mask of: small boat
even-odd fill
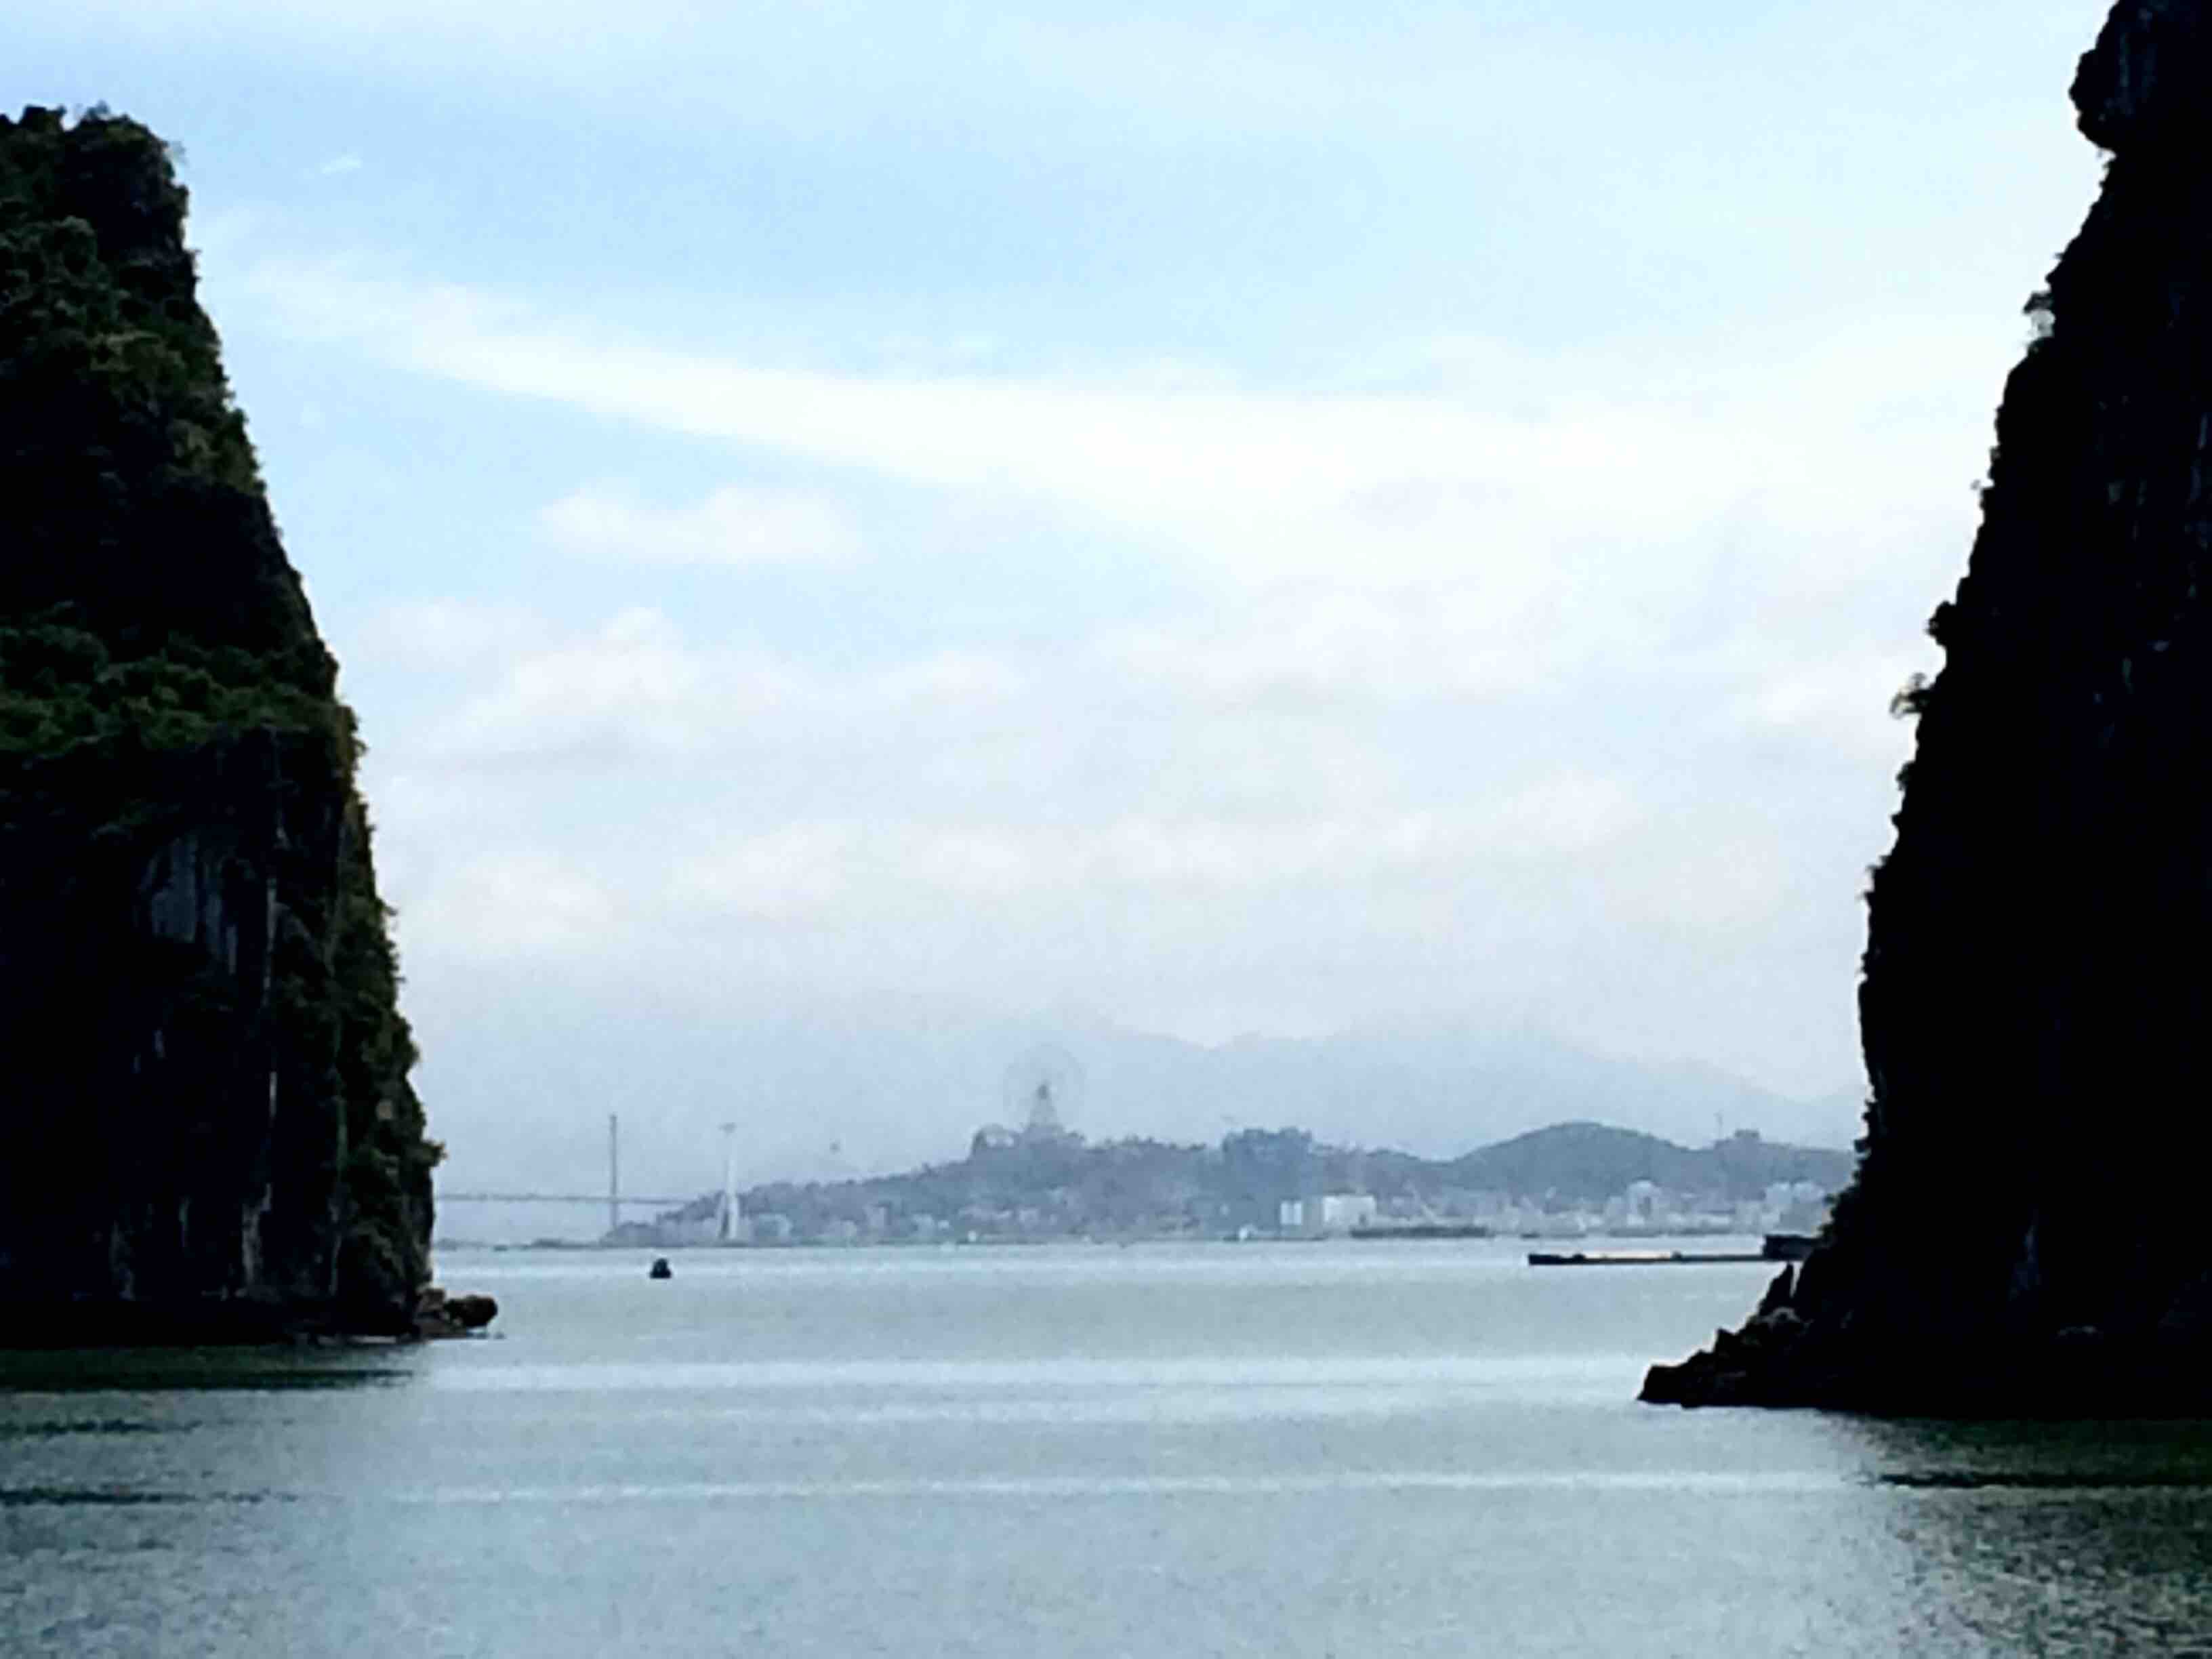
[[[655,1258],[649,1270],[648,1277],[652,1279],[661,1280],[672,1279],[672,1269],[667,1258],[664,1256]]]

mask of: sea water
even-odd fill
[[[1804,1413],[1680,1412],[1633,1402],[1644,1364],[1682,1354],[1749,1310],[1770,1273],[1759,1265],[1533,1268],[1507,1241],[678,1252],[672,1280],[648,1281],[642,1254],[537,1251],[450,1255],[446,1281],[500,1299],[495,1337],[421,1346],[0,1358],[0,1654],[660,1656],[1270,1656],[2212,1652],[2212,1425],[1946,1426]]]

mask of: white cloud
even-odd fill
[[[1341,706],[1346,700],[1400,703],[1467,699],[1527,690],[1556,668],[1562,655],[1582,646],[1561,617],[1554,629],[1534,628],[1540,618],[1561,608],[1556,592],[1567,580],[1561,573],[1524,567],[1498,572],[1496,579],[1370,592],[1349,580],[1284,586],[1224,611],[1108,633],[1094,647],[1101,661],[1134,682],[1206,703]]]
[[[368,617],[361,642],[376,659],[415,669],[455,672],[497,668],[550,643],[552,633],[542,617],[517,603],[466,603],[444,599],[396,602]]]
[[[975,651],[946,651],[905,662],[871,673],[860,684],[860,712],[879,712],[935,705],[976,706],[1003,704],[1026,693],[1035,683],[1035,675],[1006,659]]]
[[[305,336],[343,339],[434,377],[644,425],[876,473],[911,486],[1030,499],[1121,529],[1157,555],[1248,584],[1355,573],[1365,584],[1405,584],[1472,570],[1504,597],[1553,592],[1594,548],[1674,549],[1745,503],[1789,501],[1791,491],[1873,449],[1915,477],[1927,467],[1911,444],[1692,408],[1680,402],[1559,398],[1541,410],[1492,407],[1455,394],[1177,392],[1006,377],[873,380],[764,366],[691,348],[679,351],[532,318],[508,303],[452,287],[416,289],[360,278],[340,269],[267,263],[252,277],[252,290]],[[580,514],[603,539],[615,533],[597,507]]]
[[[357,154],[348,152],[333,157],[321,163],[315,170],[318,176],[325,178],[337,177],[362,170],[365,164]]]
[[[1775,672],[1752,684],[1735,702],[1736,714],[1752,728],[1811,747],[1893,768],[1911,751],[1911,726],[1889,714],[1889,703],[1913,673],[1932,666],[1922,653],[1897,651],[1843,653]]]
[[[1204,904],[1212,896],[1265,891],[1295,907],[1302,895],[1384,883],[1444,890],[1462,884],[1467,871],[1492,858],[1549,860],[1585,857],[1631,831],[1639,814],[1628,791],[1614,780],[1566,776],[1539,779],[1491,804],[1438,811],[1345,802],[1334,815],[1270,819],[1131,813],[1090,824],[1071,824],[1036,811],[1014,822],[947,823],[880,816],[787,823],[722,838],[677,865],[667,892],[678,906],[713,905],[744,917],[811,917],[854,925],[941,902],[1069,902],[1103,891]]]
[[[1967,538],[1973,502],[1958,474],[1986,441],[1982,392],[1939,403],[1899,403],[1890,387],[1923,380],[1985,387],[2013,346],[2003,323],[1975,331],[1928,326],[1746,343],[1744,361],[1656,366],[1611,396],[1587,392],[1587,370],[1460,340],[1435,348],[1454,378],[1422,392],[1173,391],[1013,376],[871,379],[758,365],[696,346],[680,352],[549,322],[493,295],[370,281],[337,267],[264,263],[252,287],[295,331],[338,339],[434,377],[877,477],[937,495],[946,510],[1039,512],[1129,562],[1203,584],[1220,603],[1092,639],[1133,678],[1213,701],[1482,698],[1619,665],[1694,656],[1726,677],[1846,672],[1864,637],[1910,638]],[[635,563],[833,563],[856,556],[858,539],[843,514],[821,496],[723,489],[688,507],[647,507],[588,489],[546,508],[544,527],[562,546]]]
[[[715,673],[685,646],[673,623],[656,610],[638,606],[618,613],[597,631],[512,659],[490,690],[464,702],[432,737],[433,750],[457,758],[527,757],[613,759],[683,753],[702,746],[719,711],[738,719],[774,705],[778,690],[773,672],[761,674],[750,700],[739,699],[737,672]]]
[[[539,526],[555,544],[581,556],[638,565],[724,567],[838,565],[850,562],[859,550],[859,537],[848,517],[833,503],[818,496],[793,492],[730,486],[716,489],[693,507],[665,507],[639,505],[600,488],[580,489],[544,507],[539,514]]]
[[[514,763],[537,763],[559,774],[580,762],[623,763],[722,755],[781,742],[803,761],[826,763],[839,743],[875,744],[890,730],[922,728],[931,743],[957,745],[963,723],[981,711],[1021,707],[1038,682],[1038,669],[1021,660],[974,650],[943,650],[830,674],[790,655],[749,646],[698,644],[661,609],[640,605],[624,608],[595,626],[566,629],[520,608],[434,600],[397,603],[369,619],[362,643],[382,662],[448,678],[444,712],[420,738],[416,757],[442,769],[514,770]],[[1067,708],[1054,702],[1048,719],[1065,721]]]
[[[1577,858],[1595,854],[1630,832],[1642,815],[1631,791],[1617,779],[1571,773],[1540,779],[1503,800],[1490,815],[1485,839],[1490,850],[1524,856],[1571,855]]]
[[[711,854],[696,854],[674,867],[668,882],[669,896],[677,905],[709,904],[743,919],[783,920],[826,911],[850,894],[854,868],[862,852],[861,838],[852,825],[835,823],[788,823],[720,843]]]
[[[513,967],[538,959],[562,959],[607,951],[626,927],[626,911],[607,881],[559,853],[539,848],[482,853],[428,878],[410,903],[405,919],[407,937],[445,957]]]

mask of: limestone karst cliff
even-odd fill
[[[185,199],[162,143],[131,120],[33,109],[0,125],[0,1342],[259,1335],[281,1328],[404,1330],[426,1276],[434,1147],[407,1077],[414,1058],[355,775],[360,746],[297,574],[284,556],[183,239]]]
[[[1935,680],[1906,694],[1919,724],[1891,851],[1874,872],[1859,1010],[1870,1095],[1861,1170],[1822,1247],[1745,1327],[1683,1365],[1653,1369],[1647,1399],[1827,1404],[1899,1410],[2191,1410],[2212,1401],[2212,1263],[2203,1254],[2201,1194],[2212,1146],[2212,8],[2199,0],[2119,0],[2072,86],[2082,132],[2111,155],[2100,198],[2029,309],[2036,336],[2008,381],[1969,572],[1929,625],[1947,659]]]

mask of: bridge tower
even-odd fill
[[[720,1218],[720,1242],[726,1244],[737,1243],[739,1234],[739,1206],[735,1182],[734,1160],[734,1134],[737,1126],[734,1122],[724,1122],[720,1126],[725,1138],[725,1161],[723,1192]]]

